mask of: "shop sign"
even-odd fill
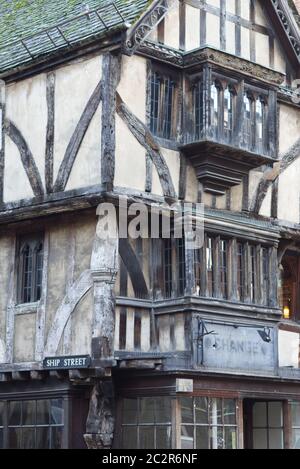
[[[263,370],[270,371],[276,368],[277,359],[276,334],[273,328],[269,328],[225,325],[210,323],[206,323],[206,327],[208,332],[203,339],[203,365],[209,367],[225,369],[244,370]]]

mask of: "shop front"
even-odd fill
[[[115,447],[126,449],[180,449],[185,450],[198,449],[296,449],[300,447],[300,383],[290,382],[274,378],[233,376],[229,377],[204,374],[190,376],[174,375],[151,377],[132,374],[131,377],[120,379]]]

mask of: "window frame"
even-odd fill
[[[16,248],[17,248],[16,257],[17,286],[16,299],[17,305],[22,305],[38,303],[42,299],[43,278],[43,274],[45,266],[44,252],[45,246],[45,238],[44,233],[38,233],[18,236]],[[28,246],[32,253],[31,279],[29,287],[25,287],[24,257],[26,246]],[[42,268],[39,270],[39,252],[42,259]],[[25,295],[25,289],[30,291],[28,300]],[[39,288],[41,292],[37,292]]]
[[[26,398],[12,395],[9,399],[0,397],[0,405],[2,402],[4,406],[3,427],[3,449],[15,449],[10,444],[10,430],[18,430],[23,434],[23,429],[34,430],[35,436],[35,447],[37,442],[37,434],[36,430],[39,428],[45,428],[49,429],[49,449],[55,449],[51,447],[52,433],[52,428],[58,428],[62,429],[61,444],[61,449],[66,449],[69,445],[70,433],[69,422],[70,398],[60,395],[54,395],[44,397],[28,395]],[[62,403],[63,417],[62,423],[56,424],[51,423],[51,412],[49,415],[49,424],[37,424],[36,418],[37,416],[37,402],[47,402],[49,406],[49,412],[50,412],[50,405],[51,401],[55,401],[60,399]],[[35,424],[24,424],[22,420],[23,410],[23,406],[30,402],[35,402]],[[10,424],[9,419],[9,411],[11,403],[20,403],[21,414],[20,417],[20,424]],[[21,437],[21,450],[23,447],[23,438]],[[29,448],[32,449],[40,449],[38,448]]]
[[[147,105],[148,112],[147,115],[148,126],[152,134],[159,139],[167,141],[176,141],[178,138],[178,126],[181,121],[181,109],[182,83],[181,74],[170,68],[153,62],[149,62],[148,69]],[[158,87],[157,110],[156,125],[153,126],[153,115],[152,111],[153,101],[153,88],[154,84],[153,79],[154,74],[161,80],[168,80],[173,85],[172,90],[173,90],[171,104],[169,101],[167,107],[165,104],[166,96],[161,96],[161,83]],[[167,121],[171,128],[167,131],[164,127]],[[168,109],[170,113],[169,119],[166,120],[166,109]]]

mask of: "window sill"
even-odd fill
[[[14,309],[15,315],[20,315],[33,314],[37,313],[38,308],[40,304],[40,302],[37,302],[33,303],[21,304],[15,305]]]

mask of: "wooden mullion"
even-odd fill
[[[249,243],[246,243],[245,248],[245,301],[246,303],[250,303],[250,291],[251,273],[251,262],[250,247]]]
[[[256,246],[256,299],[256,304],[258,304],[262,305],[264,296],[263,290],[264,286],[264,282],[263,275],[264,277],[263,268],[263,260],[262,247],[263,246],[260,245]]]
[[[214,250],[213,259],[213,270],[214,290],[214,297],[216,298],[220,298],[221,296],[220,281],[220,236],[218,236],[218,237],[214,239],[213,246],[213,252]]]
[[[237,241],[235,238],[229,241],[229,257],[228,270],[230,274],[229,281],[229,299],[232,301],[237,301],[238,294],[237,289],[237,262],[238,258],[237,253]]]
[[[177,240],[173,235],[171,239],[172,251],[172,285],[173,283],[172,292],[172,297],[177,297],[179,294],[179,266],[178,257]]]

